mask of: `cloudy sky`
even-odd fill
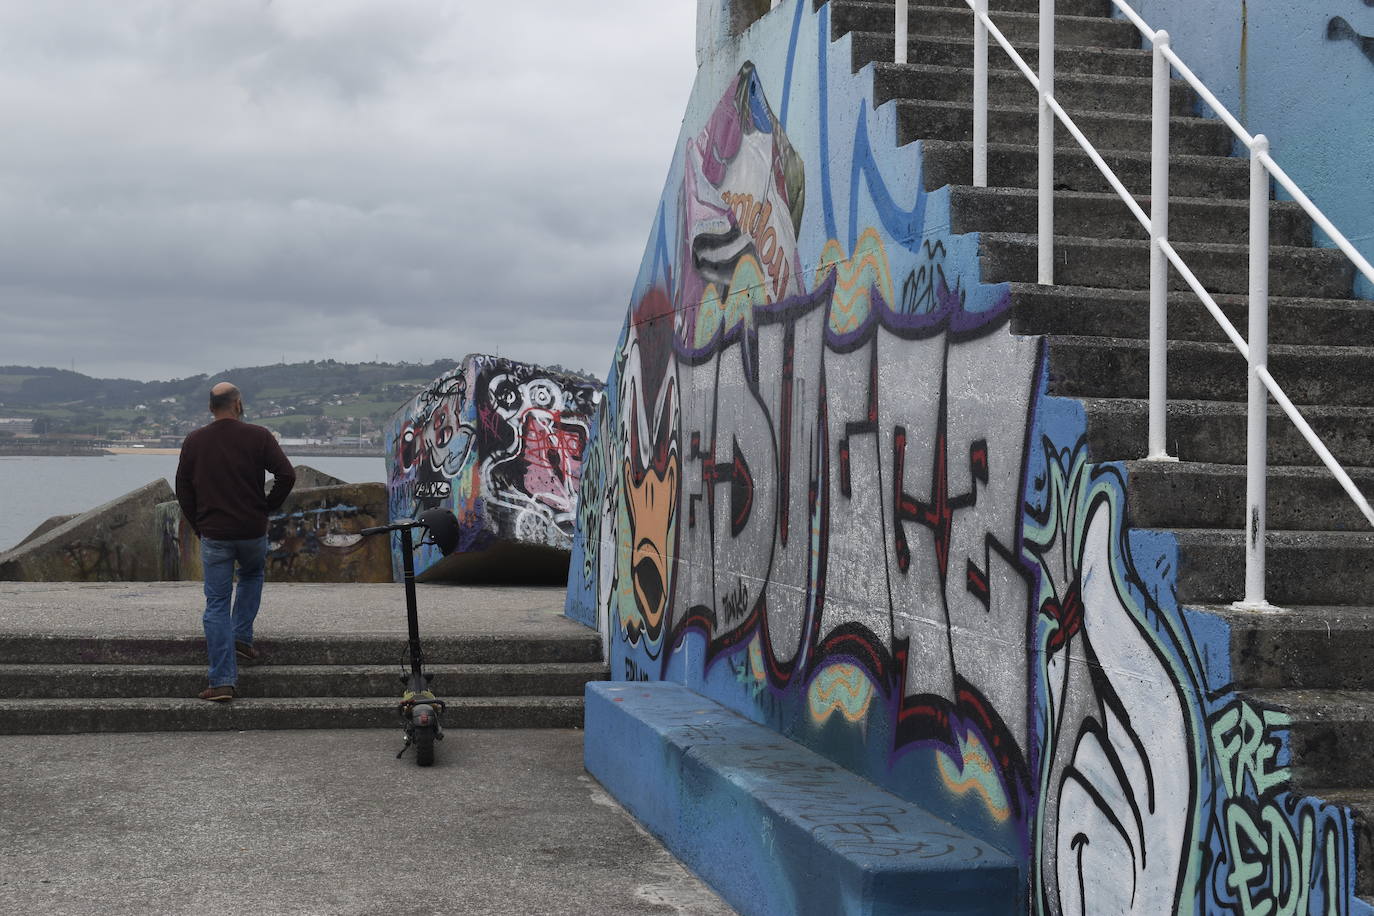
[[[515,0],[505,3],[429,0],[0,0],[0,364],[71,366],[90,375],[162,379],[285,360],[431,360],[479,350],[605,374],[695,74],[695,0]]]

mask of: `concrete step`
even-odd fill
[[[1128,22],[1097,16],[1055,15],[1056,45],[1096,47],[1138,48],[1142,45],[1139,32]],[[894,29],[894,11],[893,4],[866,0],[829,0],[832,40],[854,30],[875,32]],[[929,36],[973,37],[973,14],[970,9],[951,6],[926,6],[913,3],[909,9],[909,30],[912,34]],[[1039,13],[1004,12],[993,19],[999,29],[1012,42],[1038,40]]]
[[[1014,308],[1011,325],[1014,334],[1096,335],[1143,339],[1148,337],[1149,292],[1013,282],[1011,286]],[[1343,345],[1353,341],[1374,341],[1374,302],[1363,300],[1316,299],[1272,297],[1269,306],[1270,340],[1287,344]],[[1219,325],[1191,291],[1169,293],[1169,335],[1171,340],[1202,340],[1220,342],[1226,339]],[[1236,294],[1217,294],[1217,303],[1235,326],[1243,331],[1247,327],[1248,296]]]
[[[1110,11],[1109,0],[1056,0],[1056,13],[1060,15],[1083,16],[1108,16]],[[1040,0],[988,0],[988,10],[994,21],[998,22],[998,14],[1004,12],[1013,12],[1031,14],[1038,13]],[[921,0],[921,6],[950,8],[962,10],[970,9],[967,0]],[[886,6],[890,11],[894,6],[894,0],[872,0],[872,2]],[[817,9],[824,4],[825,0],[815,0],[814,5]]]
[[[1038,192],[1033,188],[951,187],[951,231],[956,233],[979,232],[1034,234],[1038,228]],[[1145,240],[1148,234],[1117,194],[1059,191],[1054,194],[1056,236],[1105,239]],[[1170,237],[1173,242],[1200,242],[1245,245],[1249,239],[1249,202],[1200,198],[1176,198],[1169,200]],[[1271,245],[1287,247],[1312,247],[1312,225],[1298,203],[1270,202]],[[1148,213],[1151,205],[1148,197],[1137,198],[1137,203]]]
[[[1374,653],[1374,606],[1288,606],[1275,613],[1257,613],[1219,605],[1200,608],[1224,620],[1231,630],[1230,650],[1233,681],[1249,688],[1324,688],[1352,690],[1374,690],[1374,667],[1368,664]]]
[[[1333,804],[1344,806],[1351,811],[1355,842],[1356,890],[1363,902],[1374,904],[1374,786],[1358,786],[1345,788],[1331,787],[1312,788],[1308,793]]]
[[[899,64],[874,62],[873,67],[874,105],[896,99],[919,99],[963,102],[971,105],[973,98],[973,70],[920,63]],[[1149,116],[1152,109],[1152,81],[1147,78],[1101,75],[1064,74],[1055,78],[1054,95],[1064,109],[1075,119],[1079,112],[1113,112]],[[989,69],[988,78],[989,104],[999,107],[1032,107],[1039,103],[1036,91],[1018,69]],[[1186,116],[1196,112],[1195,96],[1190,86],[1182,80],[1171,80],[1170,109],[1174,116]]]
[[[225,703],[212,703],[196,699],[154,698],[0,699],[0,734],[69,734],[95,732],[120,732],[399,727],[395,699],[367,698],[298,697],[294,698],[244,698]],[[579,696],[461,697],[448,699],[444,722],[446,732],[466,728],[579,728],[583,719],[583,698]]]
[[[1148,396],[1149,349],[1147,340],[1097,337],[1048,337],[1050,391],[1063,396],[1144,398]],[[1374,348],[1350,347],[1270,345],[1267,367],[1291,400],[1297,405],[1349,406],[1374,407]],[[1167,351],[1169,397],[1205,401],[1245,401],[1247,394],[1247,361],[1230,342],[1171,341]]]
[[[188,636],[114,638],[76,635],[26,634],[15,633],[0,640],[0,663],[204,665],[206,659],[204,638]],[[590,631],[567,636],[536,637],[495,634],[423,637],[425,658],[432,664],[589,663],[601,661],[600,637]],[[407,656],[407,643],[404,636],[336,635],[325,637],[286,636],[256,641],[256,645],[263,654],[263,666],[294,665],[399,665]]]
[[[1056,47],[1055,63],[1057,73],[1092,73],[1113,76],[1151,77],[1152,73],[1152,52],[1137,47],[1119,48],[1071,47],[1062,45]],[[954,36],[933,36],[913,34],[908,41],[908,61],[915,63],[971,68],[973,64],[973,42],[971,33]],[[894,58],[893,29],[889,27],[878,31],[850,31],[854,72],[871,62],[891,62]],[[1038,66],[1038,45],[1031,39],[1011,42],[1020,55],[1032,67]],[[989,40],[989,66],[1010,69],[1016,67],[1000,47]]]
[[[1239,158],[1175,154],[1170,157],[1170,197],[1248,199],[1249,166]],[[925,189],[933,190],[949,185],[972,185],[972,142],[928,140],[923,142]],[[1038,184],[1038,154],[1035,145],[1018,145],[992,142],[988,149],[988,176],[990,185],[1000,187],[1036,188]],[[1062,149],[1055,153],[1055,190],[1102,192],[1111,190],[1098,168],[1081,149]],[[1128,190],[1135,195],[1147,195],[1150,185],[1150,158],[1148,152],[1105,149],[1099,152]]]
[[[1170,400],[1167,415],[1167,445],[1170,454],[1185,461],[1242,464],[1246,461],[1247,425],[1245,404],[1231,401]],[[1147,440],[1147,403],[1143,399],[1111,398],[1083,398],[1089,451],[1093,461],[1128,460],[1145,456]],[[1334,455],[1346,467],[1374,467],[1374,408],[1311,405],[1303,407],[1301,412]],[[1320,460],[1281,409],[1271,405],[1268,417],[1268,445],[1270,466],[1317,466]]]
[[[1134,528],[1244,528],[1246,512],[1246,467],[1239,465],[1203,464],[1192,462],[1128,461],[1128,510]],[[1266,526],[1271,530],[1369,531],[1371,525],[1325,467],[1275,467],[1267,475]],[[1374,469],[1356,469],[1351,475],[1357,487],[1368,496],[1374,493]]]
[[[31,664],[0,664],[0,697],[17,699],[194,697],[205,685],[206,665]],[[517,696],[581,696],[588,681],[605,680],[609,673],[600,663],[547,663],[543,664],[454,665],[429,664],[426,669],[434,675],[434,690],[444,697]],[[399,697],[402,682],[400,665],[265,665],[239,668],[239,693],[248,698],[335,697]]]
[[[1374,588],[1374,531],[1357,532],[1297,531],[1271,531],[1267,534],[1265,591],[1267,600],[1276,605],[1357,605],[1367,601]],[[1243,532],[1237,529],[1176,529],[1171,532],[1178,542],[1179,556],[1176,585],[1179,602],[1189,604],[1224,604],[1243,598],[1245,557]]]
[[[1359,788],[1367,785],[1374,767],[1374,692],[1348,689],[1246,689],[1245,696],[1252,701],[1287,713],[1291,718],[1290,741],[1293,763],[1293,784],[1305,794],[1316,788]]]
[[[1145,239],[1100,239],[1056,235],[1054,242],[1055,281],[1069,285],[1124,289],[1148,289],[1150,245]],[[1334,249],[1275,246],[1270,247],[1270,291],[1274,296],[1350,299],[1355,269],[1344,254]],[[1208,292],[1245,293],[1249,285],[1249,250],[1245,245],[1179,241],[1174,247]],[[983,232],[980,242],[983,282],[1033,282],[1037,279],[1038,243],[1037,236],[1025,233]],[[1188,290],[1186,282],[1171,267],[1169,289]]]
[[[972,142],[973,137],[973,109],[969,102],[916,99],[898,99],[891,102],[898,107],[898,145],[925,139]],[[1104,148],[1147,150],[1151,148],[1151,120],[1146,116],[1119,112],[1073,111],[1072,116],[1076,125],[1097,146]],[[1170,122],[1170,150],[1177,154],[1227,156],[1231,149],[1231,133],[1223,122],[1195,117],[1171,117]],[[1038,140],[1038,116],[1034,107],[1015,107],[996,98],[989,107],[989,140],[1010,144],[1036,144]],[[1077,142],[1066,130],[1056,130],[1055,145],[1061,149],[1079,149]]]

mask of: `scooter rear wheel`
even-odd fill
[[[414,737],[417,765],[422,766],[432,766],[435,758],[435,731],[433,727],[420,727],[415,730]]]

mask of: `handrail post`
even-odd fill
[[[1047,101],[1053,96],[1054,78],[1055,0],[1040,0],[1038,77],[1039,81],[1038,170],[1038,282],[1043,285],[1054,284],[1053,256],[1054,202],[1053,195],[1054,157],[1053,153],[1055,117]]]
[[[909,0],[896,0],[895,5],[894,52],[894,62],[898,64],[906,64],[908,60],[908,11]]]
[[[1268,393],[1258,370],[1267,366],[1269,255],[1269,175],[1260,157],[1270,149],[1267,138],[1261,134],[1254,137],[1250,147],[1250,265],[1249,288],[1247,496],[1245,535],[1246,555],[1245,598],[1235,606],[1245,609],[1256,610],[1272,609],[1265,597],[1265,573],[1267,474],[1267,425]]]
[[[1162,29],[1153,35],[1151,190],[1151,237],[1150,264],[1148,460],[1176,460],[1168,455],[1166,441],[1167,421],[1168,274],[1168,260],[1163,247],[1169,232],[1169,158],[1171,69],[1165,53],[1170,41],[1168,33]]]
[[[974,11],[974,87],[973,142],[974,146],[973,183],[975,187],[986,187],[988,183],[987,173],[988,113],[988,33],[983,17],[987,15],[988,0],[975,0]]]

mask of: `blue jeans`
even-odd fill
[[[253,625],[258,612],[264,577],[267,540],[266,536],[247,540],[220,540],[205,538],[201,539],[201,554],[206,602],[203,623],[207,643],[210,686],[237,686],[237,667],[234,643],[238,641],[251,645],[253,640]],[[234,588],[235,564],[238,568],[238,585]]]

